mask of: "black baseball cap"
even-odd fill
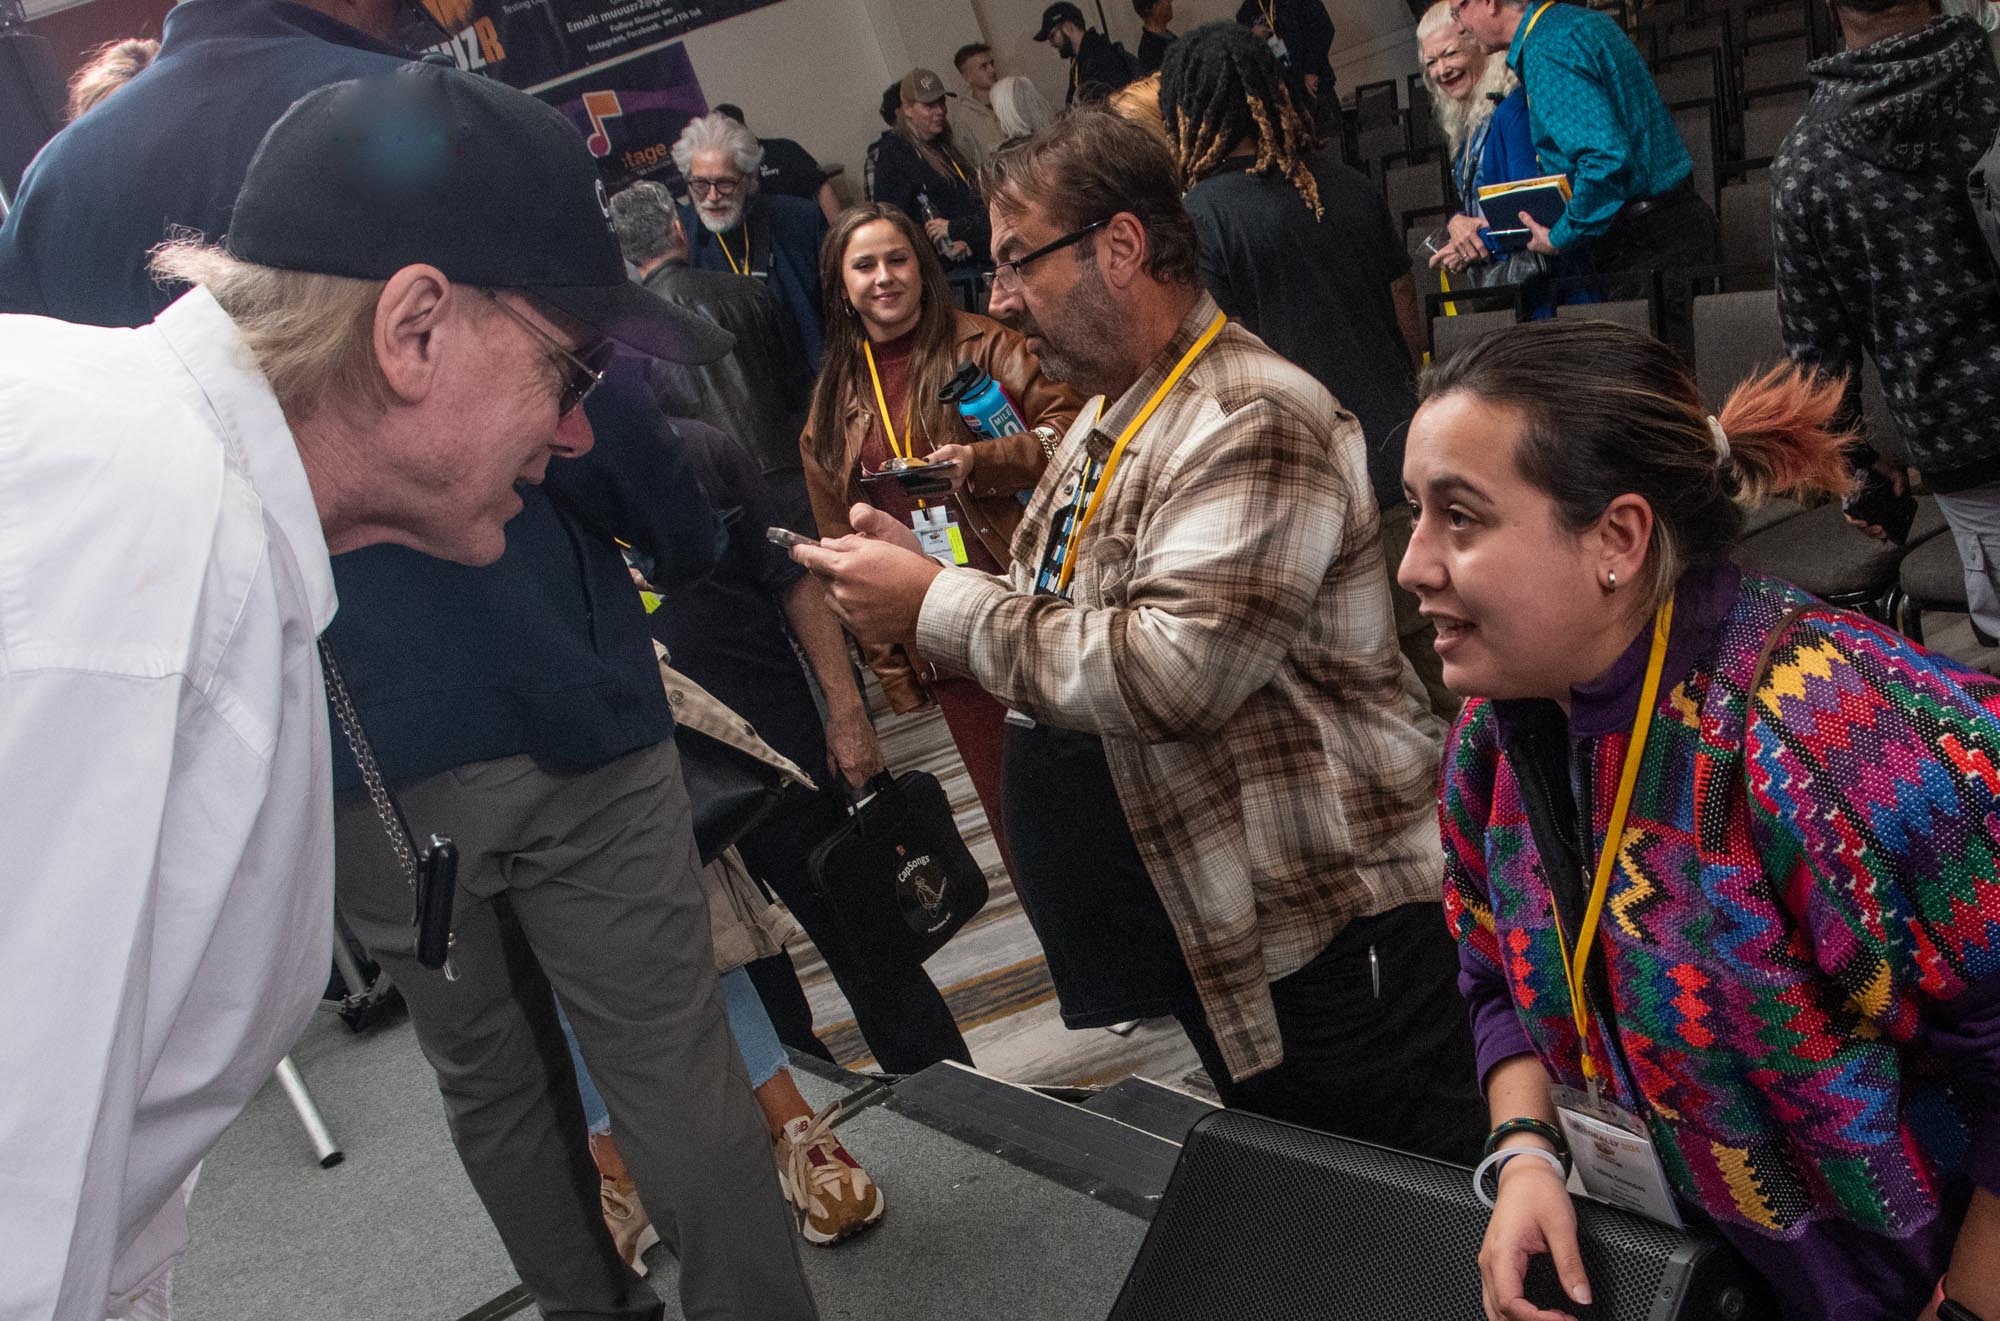
[[[242,261],[293,270],[379,281],[412,264],[434,265],[455,283],[525,292],[610,339],[649,356],[686,364],[714,363],[733,348],[733,335],[697,314],[675,307],[629,279],[611,223],[606,188],[578,131],[554,108],[494,80],[431,64],[414,63],[385,74],[328,85],[300,98],[267,133],[253,159],[233,211],[224,248]]]
[[[1081,26],[1085,25],[1083,14],[1077,5],[1064,0],[1050,5],[1044,10],[1039,28],[1034,39],[1038,42],[1044,42],[1049,40],[1054,29],[1059,25],[1066,22],[1073,22]]]

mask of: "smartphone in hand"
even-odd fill
[[[1906,543],[1917,509],[1917,499],[1906,491],[1898,495],[1889,477],[1872,468],[1862,471],[1856,490],[1843,501],[1843,513],[1859,522],[1881,527],[1891,542],[1899,546]]]
[[[817,539],[801,535],[783,527],[772,526],[767,528],[767,540],[776,545],[788,550],[793,547],[802,545],[815,547],[821,545]]]

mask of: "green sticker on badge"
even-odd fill
[[[969,559],[961,529],[955,523],[947,526],[946,530],[954,564],[960,566],[969,565]]]

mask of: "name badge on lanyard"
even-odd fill
[[[969,558],[961,528],[950,517],[947,509],[941,505],[915,509],[910,516],[922,551],[946,567],[967,566]]]
[[[1550,1093],[1575,1171],[1587,1196],[1680,1229],[1684,1227],[1674,1204],[1674,1196],[1654,1142],[1639,1117],[1601,1098],[1558,1085]]]
[[[1574,941],[1565,933],[1559,912],[1555,926],[1563,943],[1564,967],[1587,1091],[1552,1086],[1550,1095],[1576,1171],[1586,1193],[1595,1199],[1682,1229],[1674,1194],[1650,1133],[1642,1119],[1603,1097],[1600,1070],[1592,1055],[1586,975],[1647,741],[1671,631],[1674,604],[1670,599],[1658,609],[1638,708],[1621,767],[1619,785],[1584,913]],[[1608,1044],[1615,1034],[1608,1024],[1604,1035]]]

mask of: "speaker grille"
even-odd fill
[[[1471,1192],[1468,1169],[1233,1112],[1219,1112],[1193,1129],[1162,1204],[1112,1315],[1113,1321],[1209,1321],[1222,1316],[1265,1321],[1375,1321],[1402,1316],[1482,1321],[1476,1257],[1488,1214]],[[1582,1310],[1564,1300],[1546,1258],[1530,1271],[1530,1298],[1590,1318],[1642,1319],[1710,1315],[1705,1309],[1677,1311],[1669,1299],[1687,1279],[1686,1261],[1717,1259],[1711,1245],[1635,1216],[1579,1201],[1582,1250],[1596,1301]],[[1721,1285],[1704,1289],[1712,1300]]]

